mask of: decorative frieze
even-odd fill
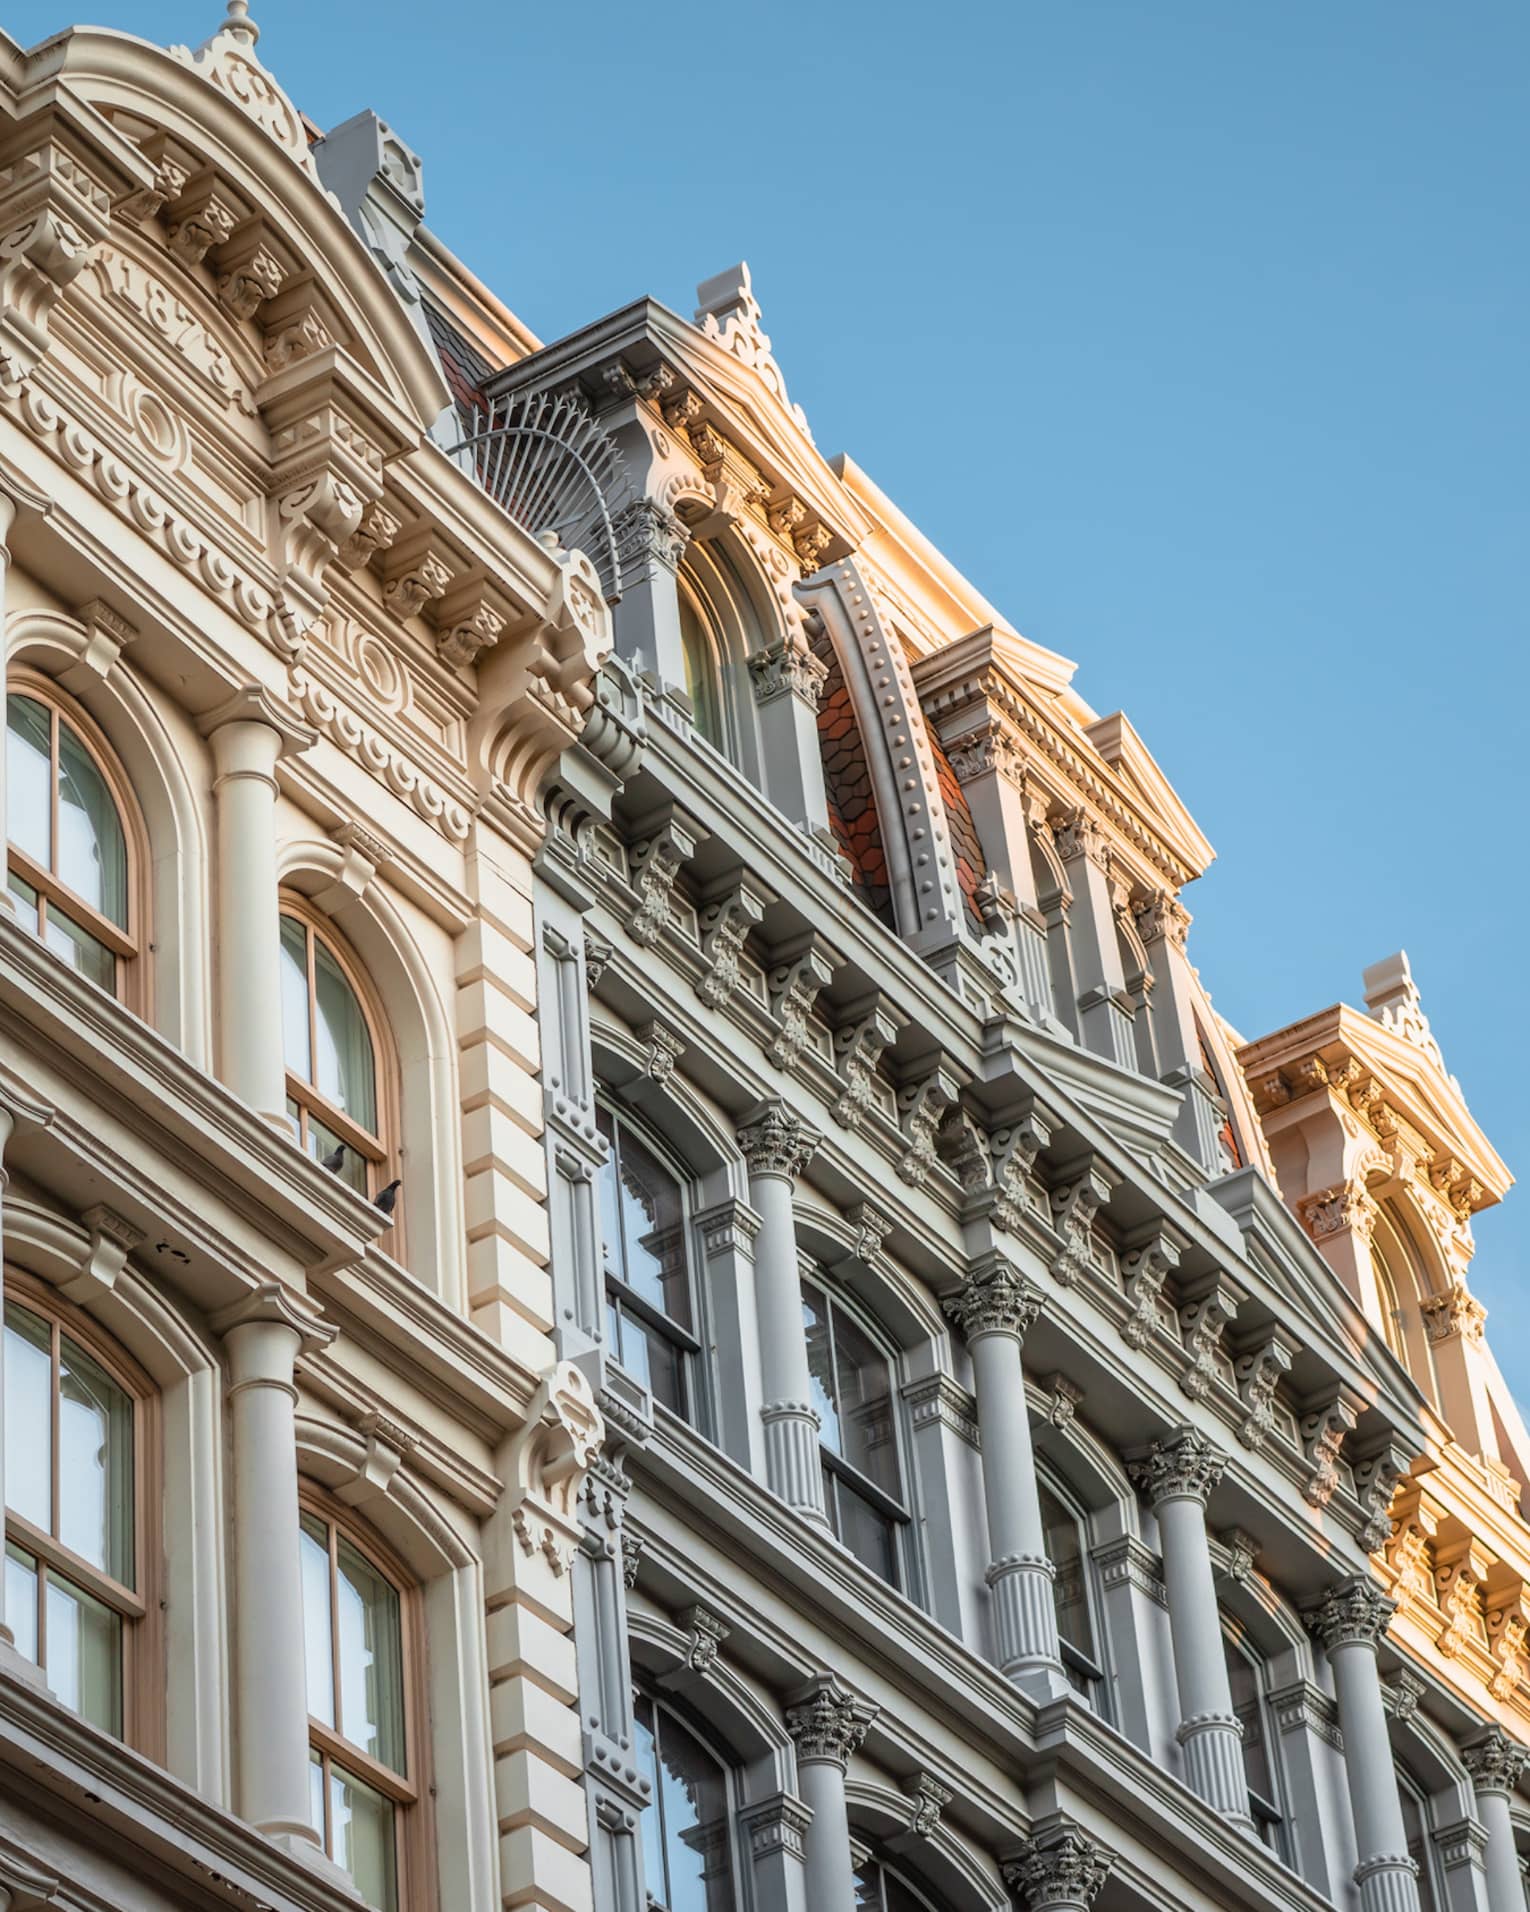
[[[1120,1331],[1128,1346],[1139,1350],[1148,1347],[1164,1329],[1164,1312],[1161,1297],[1169,1276],[1179,1265],[1179,1249],[1169,1236],[1160,1232],[1122,1253],[1121,1262],[1122,1279],[1129,1311]]]
[[[834,962],[814,937],[805,945],[771,967],[767,978],[776,1030],[766,1047],[767,1056],[780,1068],[791,1074],[811,1040],[810,1018],[815,1002],[834,974]]]
[[[703,903],[700,914],[700,935],[704,967],[695,991],[708,1008],[724,1010],[744,980],[741,958],[749,935],[760,926],[770,899],[766,891],[741,872],[722,891]]]
[[[626,926],[634,942],[645,947],[656,944],[671,920],[671,893],[680,869],[695,853],[698,839],[672,815],[657,822],[634,842],[629,851],[629,879],[638,903]]]
[[[901,1089],[897,1097],[899,1118],[908,1145],[895,1168],[899,1178],[911,1187],[923,1187],[938,1159],[938,1137],[947,1111],[956,1105],[959,1093],[956,1079],[944,1069],[938,1069],[926,1077]]]
[[[1277,1425],[1276,1399],[1280,1380],[1291,1370],[1293,1355],[1286,1336],[1276,1329],[1263,1341],[1239,1353],[1234,1364],[1235,1377],[1244,1409],[1244,1417],[1238,1428],[1239,1441],[1253,1452],[1260,1451]]]
[[[1079,1169],[1054,1183],[1049,1194],[1052,1226],[1060,1244],[1049,1271],[1062,1286],[1072,1286],[1093,1272],[1092,1229],[1100,1207],[1108,1198],[1112,1183],[1100,1164],[1091,1159]]]
[[[1326,1507],[1340,1483],[1340,1461],[1344,1442],[1357,1424],[1357,1408],[1345,1391],[1340,1391],[1302,1415],[1298,1430],[1309,1470],[1303,1485],[1303,1495],[1309,1505],[1319,1509]]]
[[[1235,1319],[1238,1303],[1237,1294],[1216,1278],[1183,1300],[1178,1313],[1187,1360],[1180,1376],[1180,1387],[1193,1400],[1203,1399],[1211,1390],[1219,1377],[1218,1363],[1224,1329]]]
[[[975,1449],[981,1448],[980,1430],[973,1396],[948,1375],[938,1374],[907,1383],[901,1391],[903,1401],[908,1408],[911,1424],[916,1431],[937,1424],[953,1433]]]
[[[833,1032],[834,1063],[844,1087],[832,1106],[833,1119],[850,1133],[856,1132],[876,1105],[875,1086],[880,1056],[896,1037],[897,1024],[879,997],[846,1011]]]

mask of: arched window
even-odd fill
[[[4,1372],[6,1479],[6,1610],[18,1651],[42,1668],[57,1698],[99,1727],[119,1737],[142,1738],[135,1684],[141,1624],[146,1614],[135,1468],[143,1445],[142,1420],[147,1393],[130,1390],[127,1372],[113,1373],[83,1342],[72,1316],[68,1326],[25,1286],[4,1304]]]
[[[906,1878],[880,1861],[868,1859],[855,1872],[855,1912],[940,1912],[936,1901],[915,1888]]]
[[[1267,1711],[1264,1661],[1254,1645],[1233,1623],[1224,1622],[1223,1647],[1234,1711],[1242,1728],[1244,1764],[1250,1804],[1261,1839],[1282,1858],[1288,1857],[1285,1822],[1280,1803],[1279,1771]]]
[[[383,1912],[415,1903],[410,1887],[409,1810],[422,1790],[414,1767],[406,1657],[405,1599],[396,1583],[346,1532],[317,1507],[307,1507],[300,1516],[305,1648],[310,1726],[310,1798],[312,1819],[328,1854],[349,1873],[365,1903]]]
[[[1403,1311],[1397,1284],[1384,1251],[1380,1247],[1372,1245],[1372,1260],[1377,1289],[1382,1328],[1389,1348],[1406,1367],[1408,1360],[1403,1329]]]
[[[728,1767],[671,1708],[641,1692],[636,1697],[634,1717],[637,1764],[651,1785],[650,1803],[641,1818],[647,1897],[652,1912],[733,1912],[742,1903],[737,1887],[732,1823],[734,1784]]]
[[[1038,1479],[1045,1551],[1054,1568],[1054,1600],[1065,1672],[1074,1690],[1101,1711],[1104,1674],[1098,1658],[1083,1518],[1043,1479]]]
[[[690,1270],[686,1197],[681,1180],[626,1122],[602,1106],[597,1109],[597,1123],[609,1149],[599,1182],[610,1350],[620,1365],[649,1388],[654,1400],[681,1416],[695,1421],[699,1388],[696,1358],[700,1351]]]
[[[362,993],[338,945],[292,902],[284,901],[280,923],[284,1042],[287,1078],[287,1110],[304,1148],[363,1195],[374,1194],[386,1178],[377,1042]]]
[[[716,643],[696,602],[684,586],[679,589],[680,628],[686,692],[691,701],[694,727],[697,733],[716,749],[726,754],[728,746],[722,703],[721,674]]]
[[[1407,1843],[1407,1851],[1418,1867],[1418,1895],[1420,1912],[1440,1912],[1447,1903],[1443,1881],[1440,1875],[1439,1858],[1429,1831],[1428,1814],[1424,1794],[1406,1770],[1399,1766],[1396,1770],[1397,1789]]]
[[[910,1522],[901,1456],[891,1357],[856,1316],[819,1284],[804,1279],[801,1292],[813,1401],[820,1418],[820,1449],[826,1504],[833,1531],[853,1555],[894,1586],[903,1586],[907,1573],[905,1536]]]
[[[8,835],[8,886],[19,921],[81,973],[112,994],[126,998],[128,968],[139,949],[135,920],[133,850],[124,819],[125,787],[82,719],[66,715],[44,688],[27,686],[7,696],[6,818]]]

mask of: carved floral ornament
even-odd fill
[[[1130,1465],[1131,1479],[1155,1509],[1166,1500],[1177,1498],[1194,1499],[1204,1508],[1226,1465],[1226,1456],[1198,1431],[1188,1427],[1153,1442],[1145,1454]]]
[[[1487,1735],[1461,1750],[1462,1762],[1477,1792],[1497,1791],[1509,1795],[1513,1794],[1530,1753],[1530,1749],[1513,1741],[1502,1729],[1494,1728]]]
[[[1112,1868],[1114,1855],[1087,1837],[1076,1827],[1066,1822],[1061,1827],[1025,1841],[1014,1856],[1002,1863],[1003,1880],[1028,1912],[1085,1912],[1092,1907]]]
[[[1007,1334],[1021,1341],[1042,1310],[1044,1297],[1007,1261],[996,1256],[982,1269],[974,1273],[961,1290],[942,1299],[943,1310],[968,1341],[989,1334]]]
[[[565,1574],[581,1542],[576,1503],[585,1473],[604,1440],[605,1428],[588,1380],[574,1364],[563,1361],[547,1371],[528,1409],[526,1420],[508,1445],[506,1471],[506,1506],[522,1549],[529,1557],[540,1553],[555,1574]]]
[[[751,1176],[773,1176],[792,1181],[802,1173],[818,1148],[821,1136],[781,1103],[772,1103],[756,1114],[738,1133],[738,1145],[748,1164]]]
[[[1315,1607],[1304,1616],[1310,1630],[1328,1652],[1347,1646],[1360,1645],[1374,1649],[1386,1631],[1395,1608],[1395,1602],[1388,1598],[1366,1577],[1352,1576],[1329,1588]]]
[[[786,1713],[786,1728],[796,1744],[798,1763],[833,1763],[844,1770],[877,1716],[878,1708],[850,1693],[831,1675],[823,1675],[804,1690]]]

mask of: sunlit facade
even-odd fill
[[[1441,1058],[1402,957],[1367,971],[1364,1010],[1337,1008],[1249,1044],[1218,1016],[1194,966],[1186,892],[1213,851],[1127,718],[1086,704],[1070,662],[1024,639],[849,458],[819,452],[740,265],[702,283],[689,318],[646,298],[544,344],[425,226],[421,160],[371,112],[321,135],[279,88],[240,0],[195,53],[81,28],[28,52],[4,42],[0,344],[7,900],[0,918],[6,1561],[0,1624],[0,1904],[408,1912],[1243,1912],[1525,1912],[1526,1438],[1467,1285],[1472,1216],[1509,1185]]]

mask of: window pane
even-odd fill
[[[13,1631],[17,1651],[26,1659],[35,1664],[38,1658],[37,1623],[38,1580],[36,1562],[13,1544],[7,1544],[5,1568],[6,1619]]]
[[[372,1044],[358,1000],[336,959],[321,940],[315,940],[316,1032],[317,1050],[313,1080],[320,1093],[372,1134],[377,1130],[375,1074]]]
[[[309,1794],[310,1822],[323,1842],[325,1838],[324,1817],[324,1776],[321,1756],[311,1748],[309,1771]],[[328,1851],[327,1841],[324,1849]]]
[[[50,1572],[46,1592],[47,1645],[45,1670],[48,1682],[60,1701],[110,1733],[120,1735],[122,1728],[122,1680],[121,1619],[104,1605]]]
[[[842,1479],[835,1480],[836,1526],[837,1536],[855,1557],[890,1584],[899,1584],[896,1523],[878,1511]]]
[[[855,1893],[854,1912],[884,1912],[881,1868],[871,1861],[867,1861],[857,1869],[854,1875]]]
[[[55,903],[49,903],[46,914],[44,939],[47,946],[95,984],[108,992],[114,992],[116,985],[116,959],[114,953],[88,931],[72,919]]]
[[[340,1659],[341,1716],[337,1726],[346,1738],[395,1771],[405,1772],[402,1657],[398,1592],[343,1538],[338,1541],[337,1625]]]
[[[6,823],[9,839],[45,868],[52,866],[50,829],[52,768],[49,710],[31,698],[15,695],[7,698],[7,804]]]
[[[618,1158],[625,1258],[624,1279],[652,1306],[687,1329],[692,1325],[686,1266],[683,1205],[679,1183],[638,1138],[625,1129],[620,1133]]]
[[[667,1901],[668,1885],[664,1866],[663,1801],[651,1703],[640,1694],[635,1700],[634,1719],[635,1756],[639,1772],[649,1779],[651,1804],[640,1816],[646,1884],[649,1897],[662,1904]]]
[[[680,620],[685,689],[692,703],[694,727],[699,735],[716,748],[723,749],[718,678],[714,650],[700,617],[683,591],[680,595]]]
[[[658,1738],[670,1912],[734,1912],[730,1850],[728,1798],[724,1769],[670,1712],[660,1715]]]
[[[350,1874],[364,1902],[382,1912],[394,1912],[397,1904],[396,1853],[393,1805],[374,1789],[332,1765],[330,1780],[330,1809],[332,1825],[333,1858]]]
[[[118,810],[102,774],[78,736],[67,723],[59,723],[59,753],[58,874],[62,881],[118,927],[127,928],[127,859],[125,838]]]
[[[343,1150],[337,1172],[340,1180],[363,1195],[369,1193],[368,1160],[347,1144],[310,1111],[306,1126],[306,1147],[311,1156],[322,1162],[329,1160],[337,1147]],[[297,1108],[289,1097],[289,1114]]]
[[[843,1309],[833,1307],[833,1328],[842,1456],[895,1499],[901,1497],[891,1389],[890,1365],[885,1354]]]
[[[51,1533],[52,1425],[51,1403],[52,1383],[51,1331],[47,1321],[13,1303],[5,1303],[5,1494],[7,1506],[42,1530]]]
[[[604,1268],[622,1277],[624,1257],[622,1243],[620,1203],[616,1162],[616,1141],[614,1125],[608,1110],[598,1106],[596,1114],[598,1130],[607,1142],[607,1157],[599,1172],[598,1192]]]
[[[1054,1568],[1054,1600],[1060,1638],[1093,1660],[1094,1652],[1088,1602],[1086,1571],[1079,1521],[1044,1483],[1039,1484],[1045,1551]]]
[[[842,1441],[838,1415],[826,1299],[816,1288],[804,1283],[801,1289],[804,1327],[810,1375],[812,1404],[820,1418],[820,1437],[823,1444],[836,1453],[842,1452]]]
[[[302,1080],[311,1082],[313,1078],[309,1028],[306,956],[306,933],[303,923],[284,915],[280,926],[281,972],[284,1054],[287,1069]]]
[[[83,1349],[67,1337],[61,1339],[59,1438],[60,1513],[58,1536],[63,1544],[127,1586],[133,1585],[133,1410],[130,1398]]]
[[[686,1414],[683,1352],[660,1333],[650,1329],[625,1310],[620,1310],[620,1361],[627,1371],[647,1385],[656,1401],[677,1414]]]
[[[300,1551],[303,1593],[303,1616],[309,1714],[328,1726],[335,1727],[328,1534],[324,1524],[306,1515],[300,1516]]]
[[[8,875],[7,887],[14,901],[18,923],[34,936],[38,934],[40,925],[38,892],[11,871]]]

